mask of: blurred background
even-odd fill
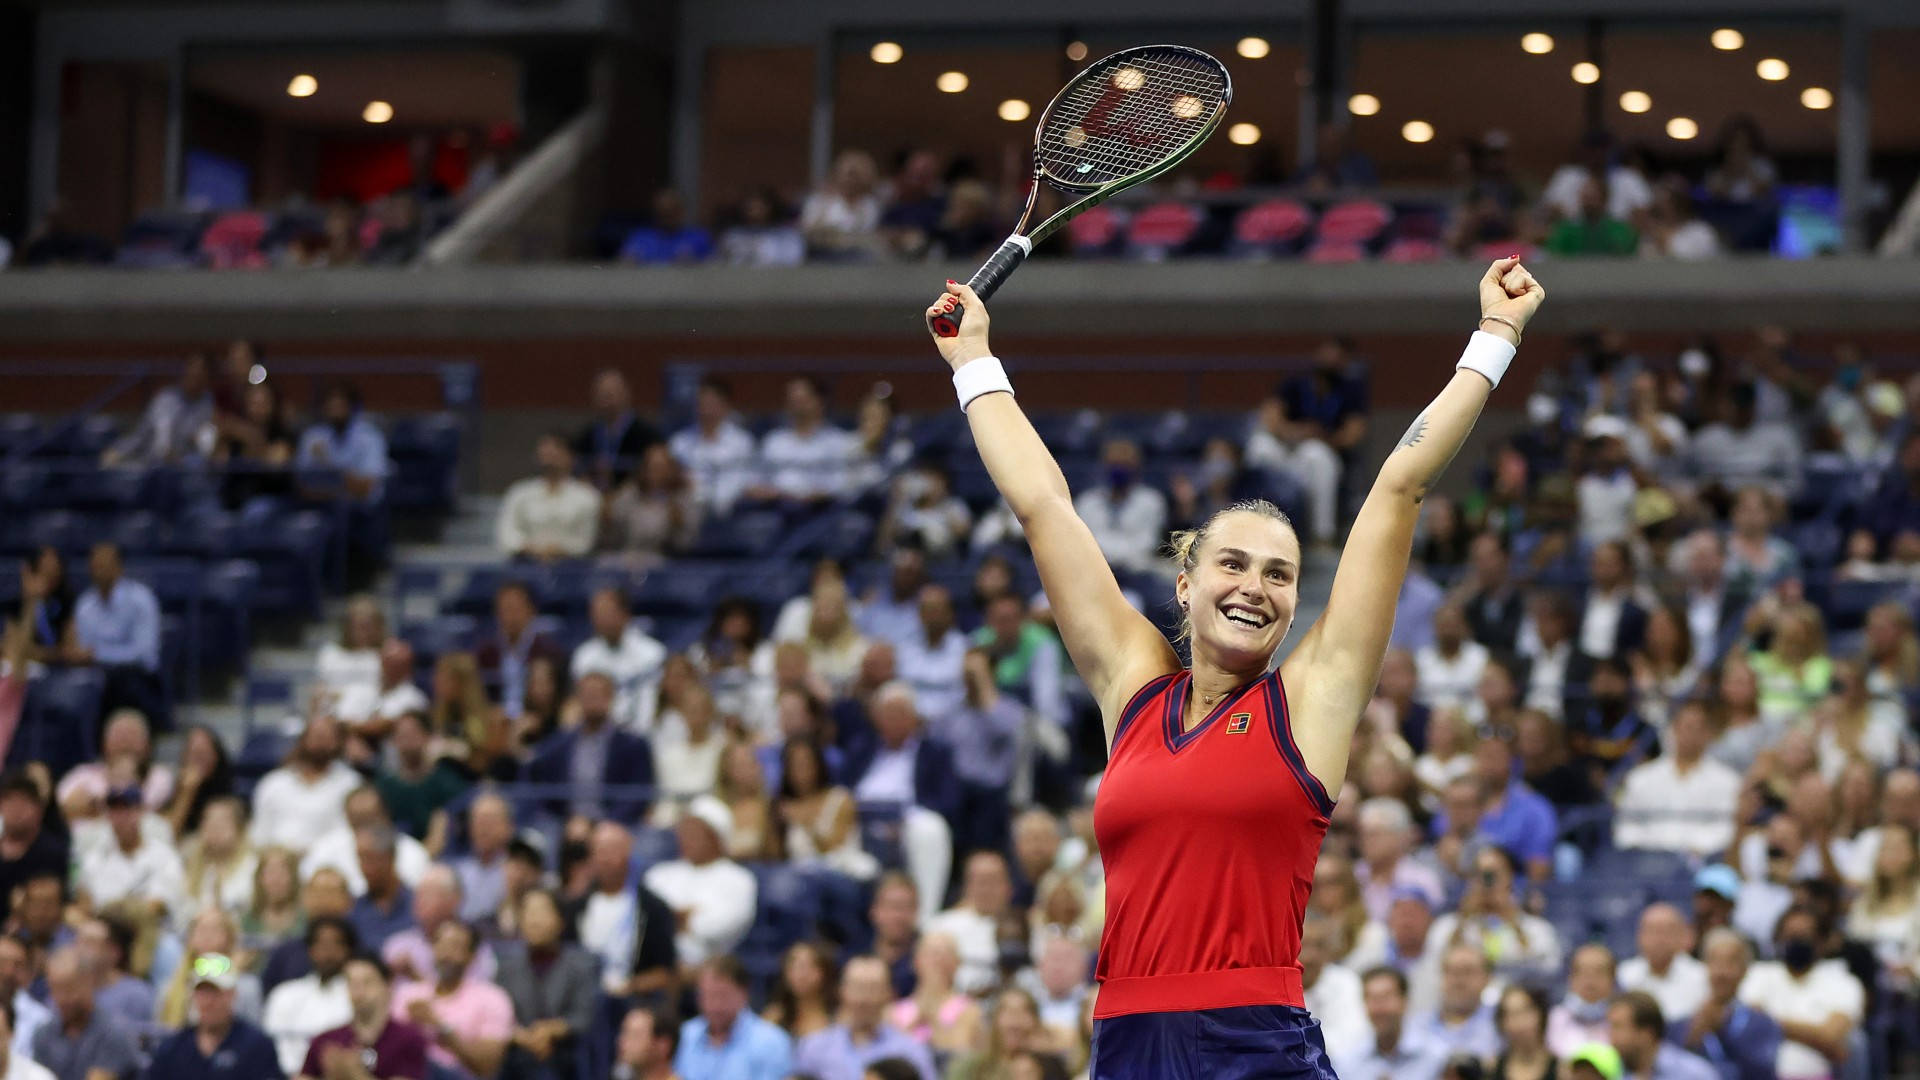
[[[1106,759],[1098,714],[1063,656],[1017,523],[996,498],[920,320],[944,278],[966,278],[1020,214],[1036,115],[1071,74],[1119,47],[1168,40],[1223,58],[1236,93],[1222,130],[1178,171],[1075,220],[994,301],[996,347],[1135,605],[1169,632],[1177,625],[1163,540],[1238,497],[1269,497],[1294,518],[1307,555],[1299,627],[1322,609],[1345,530],[1387,449],[1459,356],[1485,262],[1517,251],[1552,293],[1506,382],[1426,510],[1390,653],[1318,871],[1305,953],[1310,1001],[1347,1076],[1533,1076],[1589,1039],[1613,1044],[1637,1076],[1664,1040],[1728,1078],[1920,1075],[1914,971],[1920,968],[1920,635],[1920,112],[1920,7],[1902,0],[1540,0],[1521,16],[1435,0],[978,0],[959,9],[852,0],[199,0],[0,2],[0,727],[5,743],[0,919],[28,959],[0,970],[16,1033],[48,1009],[47,962],[71,946],[147,1061],[198,1020],[191,960],[230,953],[245,973],[235,1002],[292,1076],[352,1004],[306,929],[343,916],[353,944],[382,947],[423,1010],[474,982],[483,1023],[434,1055],[435,1077],[778,1076],[1070,1077],[1083,1069],[1104,882],[1089,807]],[[435,936],[457,916],[480,926],[485,958],[435,986]],[[549,922],[578,955],[568,1010],[534,987]],[[777,1058],[785,1072],[741,1073],[698,1050],[710,1032],[738,1031]],[[883,1030],[910,1072],[884,1072],[834,1038]]]

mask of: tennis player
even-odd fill
[[[1018,405],[1003,369],[988,349],[988,311],[970,288],[950,281],[928,320],[963,302],[967,312],[956,337],[937,338],[985,465],[1026,532],[1064,644],[1103,714],[1111,759],[1096,800],[1095,825],[1107,877],[1107,909],[1097,968],[1099,983],[1091,1074],[1094,1080],[1231,1080],[1335,1077],[1319,1027],[1304,1009],[1298,952],[1314,866],[1348,763],[1350,742],[1384,657],[1422,500],[1461,447],[1546,294],[1515,257],[1493,262],[1479,283],[1480,322],[1447,384],[1412,424],[1385,462],[1353,525],[1325,612],[1276,673],[1268,669],[1295,616],[1302,556],[1298,534],[1284,514],[1265,500],[1235,504],[1172,540],[1179,571],[1174,588],[1193,662],[1187,668],[1159,629],[1127,604],[1091,532],[1076,514],[1062,472]]]

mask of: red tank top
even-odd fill
[[[1306,767],[1290,731],[1285,694],[1277,671],[1231,692],[1190,732],[1180,730],[1192,676],[1184,671],[1154,679],[1133,696],[1116,727],[1109,764],[1098,791],[1093,819],[1106,874],[1106,914],[1098,961],[1097,1017],[1268,1004],[1303,1005],[1298,952],[1313,871],[1334,803]]]

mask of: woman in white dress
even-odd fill
[[[863,849],[855,800],[847,788],[829,783],[825,756],[818,744],[809,738],[789,739],[782,750],[782,772],[778,815],[783,824],[788,859],[797,864],[819,864],[858,880],[871,880],[880,871],[877,859]]]

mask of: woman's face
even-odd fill
[[[461,690],[461,680],[457,671],[448,658],[443,658],[434,665],[432,677],[433,696],[438,701],[447,701],[457,698]]]
[[[1875,873],[1894,881],[1905,880],[1914,870],[1916,859],[1914,834],[1904,826],[1897,824],[1889,824],[1882,827],[1879,851],[1875,861]]]
[[[211,851],[224,854],[233,850],[238,844],[240,828],[237,811],[231,802],[221,801],[208,806],[203,815],[200,832],[203,845]]]
[[[559,693],[557,673],[553,664],[549,661],[542,659],[530,665],[527,674],[527,684],[524,692],[525,704],[538,711],[546,711],[558,701]]]
[[[744,645],[752,634],[752,618],[744,611],[734,610],[724,616],[718,628],[720,636],[739,645]]]
[[[1757,679],[1751,667],[1743,662],[1736,660],[1728,663],[1722,673],[1720,691],[1723,702],[1729,706],[1743,711],[1751,708],[1757,700]]]
[[[1001,562],[995,560],[982,563],[976,573],[974,584],[976,594],[985,597],[997,596],[1012,590],[1013,580],[1011,570]]]
[[[1812,647],[1812,638],[1805,619],[1795,611],[1785,611],[1775,618],[1772,625],[1774,650],[1787,656],[1798,657],[1807,655]]]
[[[1646,631],[1648,650],[1656,656],[1666,658],[1677,658],[1680,647],[1680,638],[1677,623],[1671,613],[1663,609],[1657,609],[1649,618]]]
[[[188,733],[182,755],[182,766],[197,770],[202,776],[210,775],[218,766],[219,757],[218,750],[214,743],[212,734],[204,729],[194,728]]]
[[[661,679],[661,689],[663,697],[670,702],[678,702],[689,687],[698,681],[698,675],[690,660],[683,654],[675,654],[668,659],[663,669]]]
[[[809,795],[817,791],[821,783],[821,778],[813,754],[795,745],[785,756],[784,768],[791,781],[791,788],[801,796]]]
[[[294,867],[291,860],[283,856],[277,856],[267,860],[262,866],[260,872],[261,888],[270,903],[283,903],[293,898],[297,887]]]
[[[230,953],[234,944],[224,915],[216,911],[205,911],[195,918],[189,929],[187,948],[190,955],[196,957],[214,953],[221,954]]]
[[[1436,537],[1452,537],[1458,530],[1458,517],[1455,505],[1451,499],[1435,496],[1427,499],[1423,509],[1422,517],[1429,535]]]
[[[1191,571],[1182,571],[1177,591],[1192,623],[1194,646],[1224,666],[1235,668],[1269,661],[1290,628],[1299,597],[1300,541],[1290,526],[1260,514],[1245,512],[1222,515],[1213,521]]]
[[[551,897],[538,892],[528,893],[522,905],[520,929],[528,945],[537,948],[548,948],[559,940],[563,926],[563,920]]]
[[[672,486],[675,478],[676,468],[675,462],[665,444],[656,443],[647,450],[643,458],[642,473],[644,486],[651,491],[664,491]]]
[[[824,973],[819,958],[811,948],[804,946],[798,946],[788,951],[782,965],[782,974],[789,989],[800,998],[812,998],[821,994],[824,986]]]
[[[950,986],[958,969],[959,961],[957,951],[952,941],[941,935],[928,935],[922,937],[915,951],[914,966],[916,974],[923,980],[938,986]]]
[[[1044,918],[1050,924],[1060,926],[1071,926],[1078,923],[1084,912],[1084,905],[1075,889],[1063,881],[1058,883],[1048,892],[1043,905]]]
[[[384,634],[382,624],[383,620],[377,607],[370,604],[356,604],[351,607],[347,615],[346,635],[351,649],[369,649],[378,647]]]
[[[994,1026],[1003,1047],[1009,1051],[1025,1049],[1038,1031],[1038,1019],[1027,999],[1020,995],[1008,995],[1003,997],[994,1015]]]
[[[803,691],[789,690],[780,694],[777,703],[777,718],[779,730],[787,738],[804,736],[811,731],[812,719]]]
[[[737,743],[729,748],[725,756],[725,773],[729,786],[738,793],[758,793],[763,789],[764,781],[757,757],[752,747],[744,743]]]
[[[1865,628],[1865,635],[1868,654],[1878,658],[1889,657],[1897,650],[1902,634],[1901,617],[1897,610],[1884,606],[1877,606],[1869,611]]]
[[[1525,993],[1515,989],[1504,994],[1501,1000],[1500,1019],[1501,1034],[1509,1044],[1518,1043],[1532,1045],[1538,1042],[1543,1028],[1543,1021],[1531,998]]]
[[[1748,489],[1738,496],[1732,514],[1732,523],[1735,532],[1743,538],[1757,539],[1765,536],[1771,524],[1771,516],[1765,494],[1757,490]]]

